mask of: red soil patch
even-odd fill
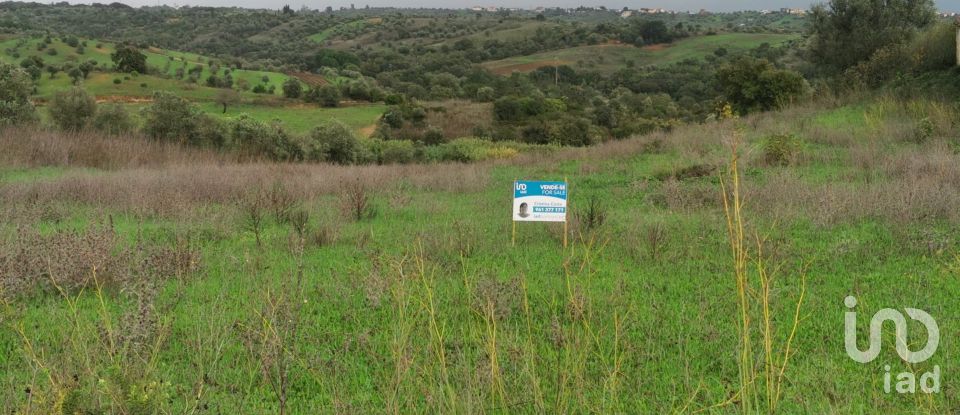
[[[296,78],[302,82],[312,87],[320,86],[324,85],[328,83],[326,79],[321,75],[314,74],[305,72],[288,72],[285,74]]]
[[[494,67],[490,69],[494,74],[501,75],[508,75],[514,72],[520,72],[524,73],[532,71],[542,67],[569,65],[573,62],[559,60],[545,60],[535,62],[519,64],[513,64]]]
[[[599,47],[612,47],[621,46],[625,45],[620,41],[615,39],[611,39],[606,42],[601,44],[594,45],[594,46]]]
[[[643,46],[641,49],[647,51],[661,51],[671,46],[668,44],[654,44],[652,45]]]

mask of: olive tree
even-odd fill
[[[327,161],[339,164],[350,164],[355,163],[361,150],[359,140],[350,128],[336,120],[332,120],[318,126],[311,131],[304,146],[304,154],[306,159],[316,161]]]
[[[32,78],[24,69],[5,63],[0,63],[0,127],[19,124],[30,123],[37,121],[37,116],[35,108],[29,99],[33,86]]]
[[[55,94],[49,105],[49,114],[51,119],[58,128],[68,131],[77,131],[85,128],[90,121],[96,114],[97,107],[95,99],[82,88],[78,87],[74,87]]]

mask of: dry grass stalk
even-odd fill
[[[721,177],[721,190],[731,252],[733,273],[736,280],[738,312],[737,328],[740,339],[738,345],[739,389],[735,396],[717,405],[723,406],[738,401],[742,413],[747,414],[759,412],[775,413],[782,393],[783,377],[792,354],[791,348],[799,326],[799,312],[805,296],[805,278],[801,276],[801,286],[790,334],[786,340],[775,345],[770,307],[771,287],[773,277],[763,259],[763,240],[756,234],[756,252],[749,251],[746,235],[746,219],[744,215],[744,195],[739,165],[742,137],[740,130],[735,130],[729,143],[731,156],[727,173]],[[763,365],[762,374],[757,371],[753,348],[755,332],[753,318],[759,318],[759,333],[761,338]],[[749,266],[752,261],[755,270],[751,271]],[[751,274],[755,274],[756,281],[751,281]],[[761,395],[761,382],[764,390]]]

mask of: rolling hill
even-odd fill
[[[513,72],[529,72],[541,67],[549,66],[568,65],[578,69],[595,70],[603,72],[611,72],[624,68],[631,60],[635,66],[665,65],[689,59],[697,59],[713,53],[721,47],[731,52],[745,51],[759,46],[764,43],[776,46],[792,40],[798,39],[800,35],[790,34],[748,33],[726,33],[717,35],[701,36],[685,39],[669,44],[653,45],[640,48],[631,45],[619,43],[609,43],[575,47],[482,63],[484,67],[498,74],[507,75]]]

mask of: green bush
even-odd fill
[[[921,33],[914,43],[914,62],[918,68],[924,71],[948,68],[952,67],[956,65],[956,36],[957,30],[956,26],[950,23],[943,22],[939,22]]]
[[[784,105],[807,95],[809,91],[809,87],[805,79],[797,72],[775,68],[768,60],[742,57],[732,62],[724,65],[717,71],[717,78],[718,84],[727,100],[733,105],[738,112],[743,113],[759,110],[763,111],[780,108]]]
[[[112,104],[99,107],[92,121],[93,128],[104,133],[118,135],[128,133],[134,129],[133,122],[127,110],[122,105],[116,104]]]
[[[533,122],[523,128],[521,133],[524,142],[534,144],[549,144],[555,139],[556,135],[554,129],[553,124],[542,120]]]
[[[481,102],[490,102],[494,101],[495,97],[495,91],[492,87],[484,86],[477,89],[477,100]]]
[[[323,107],[338,107],[341,96],[339,89],[335,86],[331,85],[324,85],[311,90],[311,96],[308,101],[317,103]]]
[[[143,116],[144,121],[143,132],[152,138],[169,141],[181,141],[199,145],[197,133],[199,128],[200,112],[192,103],[170,92],[156,92],[153,96],[153,103],[144,109]]]
[[[867,87],[877,87],[903,73],[909,70],[911,66],[910,50],[904,44],[893,44],[879,49],[867,59],[848,69],[843,74],[848,86]]]
[[[269,124],[255,119],[246,114],[241,115],[229,121],[227,128],[229,146],[243,154],[253,157],[267,157],[274,160],[286,161],[303,159],[303,151],[301,143],[289,136],[279,123]]]
[[[416,152],[416,147],[413,141],[407,140],[385,140],[379,142],[379,153],[378,162],[381,164],[390,164],[409,163],[415,160]]]
[[[29,74],[21,68],[5,63],[0,63],[0,127],[18,124],[32,123],[38,120],[35,108],[29,98],[33,88],[33,83]]]
[[[539,151],[551,151],[559,147],[551,146],[534,146],[513,142],[491,142],[487,140],[472,138],[459,138],[437,146],[424,147],[425,155],[421,158],[426,161],[437,162],[471,162],[490,159],[501,159],[514,157],[522,151],[533,148]]]
[[[815,5],[811,11],[809,31],[811,35],[808,47],[808,55],[810,60],[825,69],[842,71],[870,59],[877,51],[895,44],[901,44],[912,36],[917,29],[924,28],[936,20],[936,7],[933,0],[898,1],[835,1]]]
[[[935,130],[935,126],[932,120],[928,117],[924,117],[917,121],[914,130],[914,136],[913,138],[915,142],[920,143],[926,142],[928,140],[934,135]]]
[[[294,78],[290,78],[283,83],[282,88],[284,97],[291,99],[298,99],[302,96],[303,92],[303,88],[301,83],[298,79]]]
[[[67,90],[56,93],[50,103],[48,108],[51,119],[58,128],[68,131],[77,131],[83,129],[93,117],[96,112],[96,103],[94,98],[83,89],[78,87],[74,87]]]
[[[787,166],[794,162],[803,149],[803,142],[799,137],[793,134],[775,134],[765,138],[762,145],[765,163],[772,165]]]
[[[404,119],[402,112],[399,108],[390,108],[382,115],[381,119],[385,125],[389,127],[394,129],[402,127]]]
[[[507,96],[497,99],[494,103],[493,109],[495,120],[502,122],[515,122],[523,119],[523,109],[519,100],[514,97]]]
[[[436,127],[429,127],[424,133],[422,139],[425,145],[435,145],[442,144],[445,140],[444,134],[442,130]]]
[[[201,114],[199,118],[198,127],[195,136],[194,143],[200,146],[218,148],[227,148],[229,140],[229,133],[226,121],[214,116],[206,114]]]
[[[337,120],[331,120],[314,128],[309,134],[304,145],[304,153],[305,159],[315,161],[327,161],[339,164],[351,164],[356,162],[360,151],[360,145],[359,141],[351,129]]]

